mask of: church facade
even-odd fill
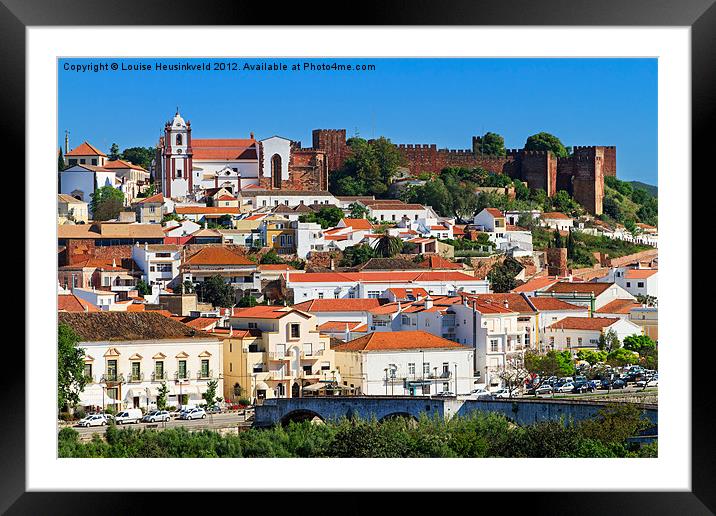
[[[193,138],[190,120],[185,122],[178,110],[173,119],[165,124],[164,133],[157,146],[154,168],[155,179],[159,189],[165,196],[181,200],[194,200],[200,198],[208,188],[225,188],[235,195],[246,189],[305,191],[323,191],[328,189],[328,165],[324,151],[311,148],[302,148],[300,143],[278,136],[257,140],[252,132],[248,138],[214,139]]]

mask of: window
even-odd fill
[[[164,362],[162,361],[156,361],[155,364],[155,379],[159,380],[164,379]]]
[[[184,379],[187,377],[186,360],[179,360],[178,363],[178,377],[182,379]]]
[[[411,375],[415,375],[415,363],[408,363],[408,374]]]
[[[85,377],[90,378],[92,377],[92,364],[90,363],[85,363],[84,368],[84,373]]]
[[[274,154],[271,159],[271,174],[273,182],[273,188],[281,188],[281,158],[278,154]]]
[[[290,323],[290,337],[296,339],[296,338],[300,338],[300,324],[296,323],[292,323],[291,325]]]
[[[80,159],[80,164],[85,164],[86,162],[86,160],[84,159]]]
[[[550,337],[549,342],[551,346],[554,346],[554,341],[555,341],[554,337]]]
[[[644,282],[638,282],[637,286],[640,288],[643,288],[644,286]]]
[[[430,393],[430,386],[429,384],[427,385],[423,385],[422,388],[422,394],[427,395],[431,394]]]
[[[150,206],[149,208],[149,212],[152,214],[154,214],[156,211],[156,207],[154,206]]]
[[[249,322],[248,324],[248,328],[250,329],[254,329],[258,328],[258,323],[254,322]]]
[[[230,372],[234,371],[233,370],[233,366],[231,361],[229,364],[230,368]]]
[[[318,299],[322,299],[324,298],[324,294],[323,292],[319,292],[318,295]]]
[[[180,178],[182,177],[182,171],[181,169],[177,169],[177,177]]]
[[[172,271],[172,264],[169,264],[163,263],[161,264],[157,264],[156,268],[157,272],[167,272],[171,273]]]
[[[103,287],[104,286],[110,286],[111,278],[107,277],[103,277],[102,280]]]
[[[112,381],[112,382],[117,380],[117,361],[115,360],[107,360],[107,375],[106,373],[107,380]]]
[[[566,344],[569,348],[571,345],[571,337],[566,337]]]
[[[442,369],[443,373],[449,373],[449,363],[443,363],[442,365]]]
[[[98,159],[94,158],[91,160],[91,164],[95,166],[97,165],[97,160]]]
[[[490,340],[491,352],[497,352],[499,343],[497,339],[492,339]]]
[[[176,137],[176,145],[182,145],[182,134],[177,134]]]
[[[626,286],[629,287],[631,287],[631,282],[626,282]]]
[[[401,318],[401,324],[407,326],[411,325],[410,324],[410,317],[406,315],[402,315]]]
[[[580,337],[578,337],[578,346],[581,346],[583,342],[583,339]]]
[[[207,378],[210,376],[209,373],[209,360],[207,359],[202,359],[201,362],[201,377],[203,378]]]
[[[430,372],[430,364],[431,363],[427,362],[423,364],[423,374],[429,374]]]
[[[442,385],[442,388],[443,392],[448,392],[449,390],[449,384],[448,382],[444,382]]]
[[[140,381],[141,379],[141,363],[137,361],[135,361],[131,363],[131,380],[134,381]]]
[[[380,291],[368,291],[368,298],[379,298],[381,293]]]

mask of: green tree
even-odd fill
[[[641,294],[636,295],[637,302],[648,307],[658,307],[658,300],[656,296]]]
[[[624,348],[617,348],[608,353],[607,358],[607,364],[614,366],[620,366],[633,365],[639,363],[639,355],[632,351],[628,350]]]
[[[571,216],[579,216],[583,211],[581,205],[570,196],[569,193],[563,190],[559,190],[551,199],[551,205],[553,210],[564,213]]]
[[[164,215],[162,219],[162,223],[164,224],[169,221],[175,221],[180,222],[183,220],[176,212],[172,212],[165,215]]]
[[[504,138],[497,133],[487,132],[482,137],[476,136],[473,150],[477,153],[482,155],[501,156],[505,156],[506,153],[505,148]]]
[[[577,357],[579,359],[588,362],[592,366],[600,362],[604,362],[607,357],[607,351],[599,351],[586,349],[578,350]]]
[[[210,303],[215,307],[222,307],[227,308],[235,305],[235,296],[234,289],[226,283],[221,275],[214,275],[202,282],[197,284],[197,290],[201,300]]]
[[[252,307],[257,305],[259,303],[258,302],[255,296],[249,295],[250,296],[245,296],[240,299],[239,300],[237,304],[238,307]]]
[[[631,335],[624,338],[623,343],[623,347],[628,350],[637,352],[640,355],[644,355],[647,351],[652,351],[656,349],[656,342],[646,335]]]
[[[350,267],[354,267],[366,262],[371,258],[375,257],[376,255],[374,248],[367,244],[359,244],[359,245],[346,248],[343,253],[343,257],[340,263],[341,266]]]
[[[336,226],[344,216],[343,211],[335,205],[330,205],[321,208],[317,213],[311,213],[299,216],[299,222],[312,222],[319,223],[323,229],[331,228]]]
[[[110,146],[109,156],[108,156],[110,160],[115,160],[119,159],[120,153],[119,147],[116,143],[112,143],[111,148]]]
[[[505,264],[495,264],[487,275],[492,291],[498,293],[502,293],[509,292],[517,286],[515,275]]]
[[[555,229],[553,234],[554,236],[554,248],[560,248],[564,247],[561,235],[558,229]]]
[[[169,389],[166,382],[162,382],[158,390],[157,399],[157,407],[160,411],[166,409],[167,405],[167,398]]]
[[[567,252],[567,256],[570,260],[574,258],[575,254],[575,242],[573,234],[573,231],[569,231],[566,244]]]
[[[207,390],[202,394],[202,398],[205,400],[208,407],[211,407],[216,404],[216,393],[218,384],[218,380],[210,380],[207,384]]]
[[[124,195],[122,191],[110,186],[104,186],[99,188],[93,193],[90,194],[91,199],[90,204],[90,208],[93,214],[94,220],[102,221],[107,220],[116,219],[124,206]]]
[[[271,249],[261,257],[259,263],[262,264],[282,264],[286,262],[278,255],[275,249]]]
[[[195,290],[194,286],[192,282],[188,280],[186,280],[181,284],[182,286],[182,292],[185,294],[190,294],[195,292]]]
[[[137,290],[140,295],[145,296],[151,293],[151,289],[147,282],[143,280],[139,280],[136,285]]]
[[[66,165],[62,150],[63,149],[59,148],[58,155],[58,172],[64,171],[67,168]]]
[[[385,234],[376,240],[374,247],[376,255],[381,257],[388,258],[394,257],[402,251],[403,246],[403,242],[399,237],[395,237]]]
[[[600,334],[598,346],[600,350],[610,352],[621,347],[621,345],[617,333],[613,329],[609,329],[606,333],[602,333]]]
[[[354,202],[349,205],[350,214],[350,218],[357,219],[366,218],[368,214],[367,208],[363,205],[356,202]]]
[[[554,135],[545,132],[541,132],[527,138],[524,148],[527,150],[552,151],[556,157],[568,157],[568,153],[567,150],[560,140]]]
[[[80,394],[84,389],[88,380],[85,375],[84,362],[85,354],[83,349],[77,346],[80,338],[71,327],[61,322],[58,326],[58,410],[76,405],[80,400]]]
[[[331,178],[333,183],[332,191],[344,195],[372,195],[381,196],[387,192],[389,186],[396,174],[398,168],[403,162],[403,156],[393,144],[388,139],[381,137],[370,142],[364,139],[355,137],[347,141],[350,151],[342,169],[332,174]]]
[[[526,183],[515,179],[513,182],[515,190],[516,199],[526,201],[530,199],[530,190]]]
[[[151,167],[151,162],[155,157],[156,149],[152,147],[133,147],[124,149],[120,157],[120,158],[142,167],[148,171]]]

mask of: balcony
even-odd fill
[[[305,351],[301,351],[301,355],[300,355],[302,359],[311,359],[316,358],[316,359],[322,356],[323,356],[325,350],[323,349],[319,349],[317,350]]]
[[[197,373],[197,380],[211,380],[213,377],[213,370],[209,370],[207,371],[201,371]]]
[[[441,372],[431,373],[427,375],[426,374],[426,378],[433,379],[443,379],[450,378],[453,374],[449,371],[443,371]]]
[[[100,379],[100,383],[111,384],[117,383],[122,384],[120,383],[125,383],[125,379],[123,374],[111,373],[104,373]]]
[[[284,352],[269,352],[268,355],[270,360],[277,361],[290,360],[291,358],[292,357]]]
[[[190,371],[185,371],[184,373],[180,373],[178,370],[174,375],[174,380],[176,381],[185,380],[189,380],[191,379],[191,375]]]
[[[140,372],[136,374],[130,373],[127,378],[127,383],[139,383],[144,381],[144,372]]]
[[[153,372],[151,376],[151,381],[154,382],[158,382],[165,381],[169,378],[166,372],[159,373],[155,372]]]

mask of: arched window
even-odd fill
[[[276,153],[271,159],[271,173],[273,180],[273,188],[281,188],[281,157]]]
[[[176,145],[182,145],[182,134],[177,134],[176,137]]]

